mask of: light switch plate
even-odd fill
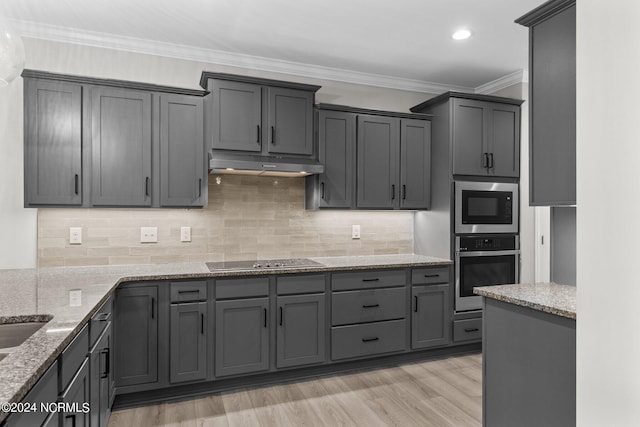
[[[82,228],[80,227],[70,227],[69,230],[69,243],[72,244],[82,244]]]
[[[158,231],[157,227],[141,227],[141,231],[140,242],[143,243],[155,243],[159,240],[157,238],[157,233]]]
[[[180,236],[180,241],[183,242],[191,242],[191,227],[185,226],[187,227],[181,227]]]
[[[352,225],[352,239],[360,239],[360,225]]]
[[[69,293],[69,306],[72,307],[77,307],[82,305],[82,291],[78,289],[74,290],[70,290]]]

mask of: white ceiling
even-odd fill
[[[515,19],[541,4],[543,0],[214,0],[1,0],[0,13],[24,36],[113,48],[300,75],[429,92],[449,89],[482,91],[483,87],[522,80],[522,71],[527,68],[528,29],[514,23]],[[468,27],[474,34],[465,42],[451,40],[450,34],[459,27]]]

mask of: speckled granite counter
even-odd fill
[[[113,292],[120,283],[155,280],[182,279],[316,272],[450,265],[451,261],[444,259],[410,254],[394,255],[310,258],[324,265],[319,266],[278,270],[249,270],[211,273],[204,263],[106,266],[102,267],[74,267],[18,270],[0,270],[0,323],[12,323],[28,321],[50,321],[0,362],[0,402],[19,402],[62,351],[72,340],[102,304]],[[69,290],[82,290],[81,305],[73,307],[69,305]],[[8,415],[0,411],[0,422]]]
[[[575,320],[576,318],[576,287],[552,283],[535,283],[533,284],[520,284],[478,287],[474,288],[474,293],[489,298],[525,307]]]

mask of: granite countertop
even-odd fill
[[[210,272],[204,263],[192,263],[87,267],[66,267],[14,270],[0,270],[0,324],[35,321],[49,321],[44,326],[0,362],[0,403],[20,401],[57,357],[114,291],[119,284],[125,282],[241,276],[336,271],[345,271],[380,268],[393,268],[450,265],[451,260],[412,254],[327,257],[309,258],[324,265],[280,270],[253,270]],[[82,290],[80,305],[71,307],[68,293],[72,290]],[[0,422],[8,415],[0,410]]]
[[[478,287],[474,288],[474,293],[481,296],[521,306],[576,320],[576,287],[572,286],[552,283],[533,283],[531,284],[518,284]]]

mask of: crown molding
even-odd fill
[[[269,72],[385,88],[433,94],[438,94],[451,91],[487,94],[524,81],[527,74],[521,70],[474,88],[462,86],[442,84],[427,81],[401,78],[371,73],[366,73],[336,68],[222,51],[177,44],[117,35],[106,33],[12,19],[11,23],[20,36],[30,38],[151,55]]]
[[[525,74],[524,70],[519,70],[512,73],[489,82],[479,86],[475,88],[474,92],[477,94],[490,94],[513,85],[521,83],[526,82],[525,78]]]

